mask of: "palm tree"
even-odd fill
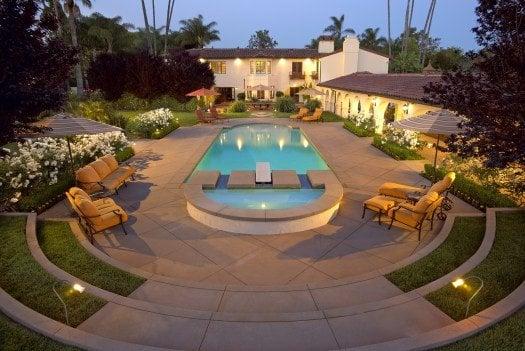
[[[146,7],[144,0],[141,0],[141,2],[143,14],[145,26],[146,37],[148,48],[149,53],[153,52],[152,51],[152,46],[150,33],[150,29],[149,25],[147,12]]]
[[[367,48],[374,49],[380,49],[384,48],[387,43],[387,39],[383,36],[379,37],[378,36],[380,28],[366,28],[358,37],[362,46]]]
[[[168,39],[170,27],[173,11],[174,4],[174,0],[168,0],[167,14],[166,19],[165,33],[164,44],[164,52],[165,56],[167,54],[168,44]]]
[[[182,40],[182,44],[186,47],[202,48],[212,42],[220,40],[219,31],[216,29],[217,23],[213,21],[205,25],[203,21],[203,16],[199,14],[198,16],[190,19],[180,20],[181,27],[180,31]]]
[[[391,29],[391,19],[390,4],[390,0],[387,0],[387,7],[388,25],[387,23],[388,29],[388,52],[389,58],[392,58],[392,48]]]
[[[423,65],[425,60],[427,48],[429,44],[430,38],[430,30],[433,18],[435,8],[437,0],[431,0],[430,6],[427,15],[425,25],[423,31],[423,39],[421,45],[420,60],[420,64]]]
[[[99,39],[99,41],[103,42],[106,47],[106,52],[111,53],[113,52],[115,44],[117,44],[117,50],[119,46],[121,49],[123,45],[123,40],[127,39],[129,30],[134,28],[133,24],[126,23],[122,24],[122,16],[116,16],[112,18],[108,18],[99,13],[95,12],[91,16],[82,18],[79,28],[80,37],[82,45],[85,48],[93,45],[82,43],[83,34]],[[87,33],[82,31],[83,27],[87,27]]]
[[[344,35],[349,34],[355,34],[355,31],[351,28],[349,28],[343,29],[344,25],[345,16],[344,14],[339,17],[339,18],[335,16],[331,16],[330,19],[332,22],[332,24],[325,28],[323,32],[330,34],[336,43],[338,43],[342,42],[342,39]]]
[[[155,4],[155,0],[152,0],[152,7],[153,29],[153,33],[156,34],[156,17]],[[157,44],[156,35],[154,35],[152,39],[153,39],[153,51],[154,55],[157,55]]]
[[[68,16],[68,23],[71,35],[72,46],[78,48],[78,41],[76,25],[76,19],[80,14],[80,10],[78,6],[74,0],[64,0],[64,6]],[[81,65],[79,60],[75,67],[75,74],[77,86],[77,96],[81,98],[84,94],[84,89],[82,71]],[[82,5],[86,7],[91,8],[92,4],[90,0],[81,0]]]

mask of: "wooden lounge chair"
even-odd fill
[[[88,194],[78,187],[73,187],[66,192],[66,197],[73,211],[77,214],[79,223],[85,228],[91,242],[93,242],[93,235],[120,224],[124,232],[127,236],[127,233],[123,223],[127,221],[128,217],[127,213],[110,198],[106,198],[97,200],[93,200]]]
[[[425,220],[430,221],[432,230],[435,213],[439,209],[444,198],[434,191],[430,191],[425,195],[414,205],[407,202],[402,203],[388,210],[388,215],[391,219],[389,227],[390,230],[395,220],[399,222],[418,230],[418,240],[421,240],[421,231]]]
[[[227,120],[227,118],[220,115],[215,107],[211,107],[210,110],[210,119],[213,119],[217,121],[223,121]]]
[[[126,184],[126,182],[129,178],[134,179],[135,168],[125,165],[120,166],[114,155],[106,155],[98,159],[79,169],[75,172],[76,182],[78,186],[88,193],[92,194],[98,192],[114,192],[118,193],[118,190],[121,186]]]
[[[320,108],[316,108],[316,109],[312,115],[306,116],[302,118],[302,121],[309,122],[313,122],[320,121],[323,111],[324,110]]]
[[[290,119],[299,120],[308,115],[309,111],[309,109],[305,107],[302,107],[298,110],[300,111],[296,114],[290,115],[289,117]]]
[[[211,123],[215,121],[215,119],[208,116],[206,116],[205,112],[199,109],[198,108],[195,112],[199,123]]]

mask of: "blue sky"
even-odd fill
[[[329,23],[329,16],[345,14],[345,24],[360,33],[366,27],[380,27],[382,34],[386,36],[386,0],[267,0],[258,2],[243,0],[175,0],[174,19],[171,24],[178,27],[178,20],[202,14],[206,22],[217,21],[222,41],[213,43],[213,47],[245,47],[250,36],[257,29],[269,29],[271,34],[278,42],[280,47],[304,47],[313,37],[317,37]],[[433,36],[440,37],[442,46],[458,46],[466,50],[477,48],[471,28],[476,25],[475,9],[477,0],[438,0],[431,32]],[[144,26],[140,0],[94,0],[92,9],[82,9],[84,15],[95,11],[111,17],[118,15],[122,16],[124,21],[140,26]],[[406,0],[391,0],[392,24],[392,37],[397,36],[402,31]],[[416,0],[414,12],[414,24],[419,28],[423,27],[430,0]],[[167,0],[156,0],[157,26],[164,25]],[[151,0],[146,0],[147,5],[151,15]]]

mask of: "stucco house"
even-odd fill
[[[197,57],[203,62],[208,62],[215,74],[215,89],[227,100],[235,99],[238,93],[244,92],[249,97],[253,96],[262,99],[273,99],[277,90],[294,97],[304,86],[315,86],[319,83],[353,73],[366,71],[379,74],[388,72],[388,57],[360,47],[358,39],[354,37],[346,37],[342,50],[334,51],[334,41],[327,38],[322,38],[317,49],[307,49],[303,48],[289,49],[282,48],[272,49],[218,48],[190,49],[189,53]]]

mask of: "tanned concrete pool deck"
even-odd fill
[[[377,193],[378,186],[387,181],[401,182],[416,185],[428,182],[418,174],[423,163],[418,161],[396,161],[370,145],[370,139],[357,137],[342,128],[341,123],[318,123],[308,124],[275,118],[234,119],[224,124],[183,127],[161,140],[137,142],[137,154],[130,162],[139,169],[137,180],[119,191],[114,199],[128,211],[131,219],[126,224],[128,235],[124,235],[119,228],[95,236],[96,246],[111,257],[135,267],[154,273],[189,281],[233,285],[279,285],[315,283],[359,275],[396,262],[414,253],[428,243],[440,229],[442,223],[437,221],[433,231],[425,230],[422,242],[417,242],[417,232],[406,227],[395,226],[389,231],[386,225],[379,225],[371,212],[361,219],[362,201]],[[316,229],[297,233],[262,236],[238,235],[215,230],[195,221],[188,216],[182,185],[219,131],[225,126],[252,122],[272,123],[299,126],[319,150],[344,187],[344,196],[337,216],[329,224]],[[63,217],[68,212],[64,204],[59,204],[42,215],[42,217]],[[452,212],[477,212],[474,208],[455,198]]]

